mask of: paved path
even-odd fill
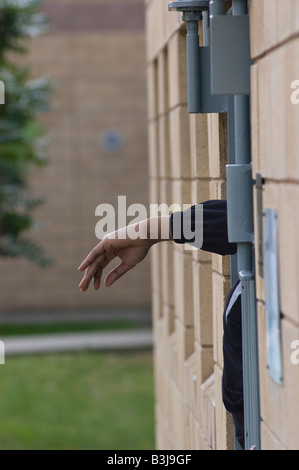
[[[79,350],[98,350],[102,351],[113,350],[117,351],[122,350],[129,350],[151,348],[153,343],[152,329],[139,329],[141,330],[127,331],[101,332],[92,332],[60,334],[35,335],[1,338],[4,344],[5,350],[5,356],[29,354],[35,354],[61,352],[67,352]]]
[[[80,350],[98,350],[102,351],[113,350],[117,351],[122,350],[132,350],[137,349],[152,348],[153,342],[153,338],[151,324],[151,314],[150,309],[110,308],[93,311],[55,312],[37,312],[33,313],[29,312],[11,313],[0,315],[0,336],[1,334],[1,325],[14,324],[21,324],[25,325],[36,324],[41,324],[78,323],[98,322],[110,320],[131,320],[139,325],[137,329],[131,330],[92,332],[46,334],[19,336],[0,337],[4,344],[6,356],[22,354],[36,354],[73,351]]]

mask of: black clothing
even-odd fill
[[[199,205],[193,206],[185,211],[181,212],[176,212],[171,215],[171,227],[173,239],[176,243],[182,244],[186,243],[196,246],[195,237],[192,239],[186,239],[184,235],[184,224],[189,222],[191,212],[191,231],[194,232],[195,226],[194,220],[198,212],[202,207],[203,215],[202,234],[202,245],[197,247],[203,250],[222,255],[230,255],[236,253],[237,249],[237,245],[228,242],[227,220],[227,202],[224,200],[209,200]]]
[[[226,408],[233,416],[235,426],[236,436],[242,448],[244,448],[244,421],[243,398],[243,376],[242,353],[241,296],[241,287],[238,280],[230,291],[227,297],[224,309],[223,320],[223,352],[224,364],[222,386],[223,402]],[[193,206],[186,211],[173,213],[171,217],[171,227],[173,238],[176,243],[185,243],[192,244],[205,251],[216,253],[222,255],[230,255],[236,253],[237,249],[237,245],[228,242],[227,217],[227,203],[223,200],[210,200],[199,205]],[[184,222],[190,224],[191,219],[191,230],[185,230],[189,235],[195,228],[194,218],[199,215],[199,211],[202,211],[202,225],[199,227],[202,231],[201,244],[196,244],[196,237],[187,239],[184,237]]]
[[[223,317],[223,355],[224,365],[222,383],[222,390],[223,400],[225,407],[233,416],[236,435],[241,447],[244,448],[244,414],[243,391],[243,370],[242,347],[242,329],[241,306],[241,286],[238,280],[230,291],[226,300]]]

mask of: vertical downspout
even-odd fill
[[[236,163],[235,150],[235,105],[234,107],[235,101],[234,96],[227,96],[228,102],[227,120],[228,138],[228,162],[230,166]],[[238,279],[238,256],[239,255],[235,254],[230,256],[230,278],[232,287],[237,281]]]
[[[251,134],[250,111],[250,88],[246,89],[245,83],[240,88],[240,81],[236,89],[245,90],[241,92],[234,92],[234,85],[230,88],[227,82],[222,88],[216,80],[215,90],[228,90],[228,126],[229,148],[229,161],[227,167],[228,228],[230,241],[238,244],[237,256],[231,259],[231,281],[240,280],[242,289],[242,316],[243,360],[244,417],[245,425],[245,449],[260,449],[260,419],[259,396],[259,380],[255,283],[253,242],[254,244],[253,210],[253,186],[251,162]],[[239,18],[248,14],[248,0],[232,0],[232,15]],[[226,15],[225,0],[210,0],[210,12],[211,18]],[[237,62],[234,62],[232,71],[226,69],[224,74],[227,81],[229,75],[238,73]],[[243,67],[240,71],[240,80],[249,80]],[[225,22],[214,22],[218,28],[224,27]],[[233,25],[242,24],[236,17],[236,22],[229,22]],[[217,60],[217,50],[212,59]],[[225,34],[230,34],[224,28]],[[244,50],[244,55],[249,52]],[[225,61],[222,61],[224,67]]]
[[[200,53],[199,44],[198,23],[201,16],[201,12],[185,12],[183,15],[183,21],[186,21],[187,35],[186,34],[187,50],[187,62],[188,66],[187,81],[188,105],[188,113],[194,113],[198,112],[197,106],[200,101],[200,59],[199,55]]]
[[[255,286],[253,240],[251,242],[247,241],[238,243],[238,273],[242,288],[242,325],[243,347],[243,375],[244,397],[245,432],[245,449],[260,449],[260,418],[259,395],[259,377],[258,354],[257,320]],[[253,183],[251,173],[251,138],[250,111],[250,95],[234,95],[235,157],[235,164],[245,171],[247,166],[249,171],[249,176],[244,178],[245,183],[247,187],[243,187],[243,208],[244,208],[248,231],[254,233],[253,222]],[[248,9],[247,0],[233,0],[232,9],[232,15],[239,15],[248,14]]]

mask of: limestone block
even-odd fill
[[[204,383],[207,379],[213,372],[213,365],[214,367],[213,359],[213,355],[212,346],[204,346],[200,345],[196,340],[195,342],[196,364],[197,383],[200,385]]]
[[[172,381],[178,385],[178,379],[179,375],[178,370],[178,351],[177,336],[177,332],[175,329],[174,332],[170,335],[169,335],[166,343],[167,351],[166,355],[169,372],[170,378],[171,376]]]
[[[203,431],[201,426],[199,422],[196,421],[195,424],[195,450],[211,450],[211,449],[208,445],[204,435],[203,436]]]
[[[208,114],[208,134],[209,162],[209,169],[210,177],[215,178],[225,178],[225,167],[228,161],[227,133],[227,127],[226,116],[223,114]]]
[[[149,203],[152,204],[158,204],[161,198],[160,195],[160,182],[158,178],[151,178],[149,182]]]
[[[187,105],[187,75],[186,52],[186,36],[184,32],[178,31],[173,35],[168,43],[168,68],[169,90],[169,104],[170,108],[180,105]]]
[[[158,114],[158,100],[157,95],[158,91],[157,86],[157,60],[153,60],[148,63],[146,71],[147,87],[147,112],[148,120],[152,120],[156,118]]]
[[[178,204],[178,210],[182,211],[188,208],[192,205],[191,192],[192,187],[191,184],[191,180],[175,180],[177,181],[172,181],[172,203],[174,204]]]
[[[298,207],[299,209],[299,188],[297,184],[284,183],[286,184],[266,183],[264,193],[264,208],[276,208],[278,215],[278,233],[279,255],[279,275],[281,310],[289,319],[296,323],[299,323],[298,308],[299,303],[298,290],[298,256],[299,228]],[[263,294],[260,298],[264,298]]]
[[[164,41],[164,26],[163,22],[164,16],[161,12],[161,0],[155,0],[147,6],[145,14],[146,14],[146,41],[147,47],[146,51],[147,61],[152,60],[158,53]]]
[[[222,393],[222,368],[216,364],[214,370],[214,378],[215,382],[214,389],[215,409],[216,421],[216,450],[234,450],[234,429],[233,422],[231,414],[227,412],[223,404]]]
[[[171,110],[169,114],[169,127],[170,149],[171,178],[190,178],[191,176],[190,142],[189,133],[189,118],[186,105],[182,105]]]
[[[162,314],[162,305],[161,282],[161,245],[157,244],[152,247],[150,255],[151,263],[151,286],[152,292],[156,299],[156,303],[155,304],[156,308],[154,310],[154,316],[158,315],[158,319]]]
[[[191,205],[199,204],[209,199],[209,179],[195,179],[197,180],[192,180],[191,185]],[[192,250],[192,255],[193,259],[198,261],[205,262],[211,262],[211,254],[202,250],[196,248],[196,249]]]
[[[298,449],[298,444],[299,440],[298,429],[299,407],[297,390],[299,379],[299,327],[285,318],[282,319],[281,324],[282,357],[283,361],[283,386],[279,385],[269,376],[267,368],[267,353],[266,314],[263,303],[258,303],[259,330],[259,349],[260,371],[260,384],[261,414],[264,422],[271,432],[282,445],[289,449],[294,450]]]
[[[282,3],[276,0],[275,3],[275,7],[277,14],[277,39],[280,43],[290,38],[293,34],[298,32],[298,29],[296,29],[296,18],[297,6],[298,2],[295,0],[286,0]]]
[[[216,450],[216,416],[215,389],[215,382],[214,375],[213,373],[201,386],[203,398],[202,417],[201,425],[203,432],[204,438],[208,445],[211,449]]]
[[[185,430],[186,426],[184,408],[184,403],[183,398],[178,388],[174,384],[171,396],[171,415],[172,419],[171,428],[174,439],[176,449],[184,449],[186,444],[185,441]]]
[[[169,119],[168,115],[160,115],[158,123],[159,131],[158,136],[159,134],[159,159],[158,163],[159,167],[159,175],[163,178],[171,178],[171,170],[170,149],[169,126]]]
[[[148,166],[149,176],[152,178],[157,178],[159,175],[159,142],[158,138],[159,132],[158,123],[155,121],[153,121],[148,124]]]
[[[185,22],[182,21],[182,14],[178,12],[172,11],[174,12],[168,12],[168,7],[169,1],[167,0],[162,0],[164,3],[164,17],[165,33],[167,38],[169,38],[179,29],[185,31],[186,27]]]
[[[163,307],[165,312],[164,315],[166,319],[166,323],[167,331],[169,335],[172,334],[175,328],[175,316],[174,307],[172,306],[167,305]]]
[[[203,264],[193,260],[193,275],[194,309],[194,316],[195,338],[202,346],[211,346],[213,343],[213,312],[212,289],[212,271],[211,264],[207,263]]]
[[[185,393],[185,400],[188,407],[192,416],[198,418],[197,395],[197,359],[196,354],[194,351],[186,360],[184,366],[184,379],[185,383],[184,387]]]
[[[192,178],[207,178],[210,176],[209,171],[209,164],[208,141],[208,134],[207,119],[207,115],[201,114],[192,114],[189,116],[190,122],[190,131],[191,153],[191,174]]]
[[[162,300],[163,304],[169,306],[174,306],[174,279],[173,272],[174,268],[173,255],[173,251],[170,246],[168,242],[162,242],[161,245],[161,280],[160,278]]]
[[[174,287],[174,297],[175,303],[174,305],[176,317],[181,321],[181,323],[187,327],[194,327],[193,302],[193,281],[192,260],[191,256],[179,251],[175,250],[174,255],[175,284]]]
[[[261,449],[264,450],[286,450],[288,449],[284,446],[282,444],[279,440],[279,438],[272,433],[265,422],[261,422]]]
[[[264,18],[263,7],[261,7],[261,0],[251,0],[249,5],[250,11],[249,9],[250,19],[250,41],[251,57],[255,58],[262,53],[264,46],[265,48],[265,43]]]
[[[197,413],[196,415],[199,422],[202,426],[203,421],[204,405],[204,389],[200,386],[212,375],[214,366],[213,359],[213,352],[212,347],[204,347],[200,345],[196,340],[195,342],[196,366],[196,393]]]
[[[299,104],[296,104],[297,100],[297,95],[296,88],[292,90],[291,86],[299,75],[299,66],[296,58],[298,54],[299,46],[299,39],[296,38],[268,54],[259,62],[258,75],[259,129],[260,169],[263,177],[280,180],[287,179],[299,181],[299,165],[297,156],[297,152],[299,136],[298,130],[299,116]]]
[[[220,179],[214,179],[209,182],[209,186],[210,190],[209,195],[209,199],[222,199],[220,200],[226,199],[226,180],[222,178]]]
[[[298,15],[298,2],[295,0],[288,0],[281,2],[278,0],[252,0],[250,3],[250,21],[251,51],[252,58],[257,58],[272,48],[279,46],[282,43],[296,34],[299,28]]]
[[[281,309],[289,319],[297,324],[299,323],[299,294],[298,290],[299,274],[299,265],[298,267],[299,254],[299,185],[291,184],[280,185],[279,214],[279,259],[280,281]]]
[[[160,361],[156,360],[155,365],[155,399],[157,410],[159,415],[159,419],[163,422],[166,420],[169,420],[170,412],[170,402],[169,398],[170,390],[170,380],[168,371],[166,365],[162,362],[163,358],[162,359],[160,355]]]
[[[216,254],[212,254],[212,267],[213,271],[215,271],[224,276],[229,276],[230,274],[230,255],[224,256]]]
[[[184,365],[185,361],[194,351],[194,327],[187,327],[181,323],[177,318],[175,321],[175,326],[177,337],[178,367],[179,381],[180,386],[182,391],[185,392],[184,387]]]
[[[159,52],[157,59],[157,85],[158,91],[157,89],[158,97],[158,115],[162,115],[168,112],[169,105],[168,102],[169,95],[168,90],[168,48],[166,47]]]
[[[202,178],[198,179],[192,180],[191,187],[191,191],[192,197],[191,201],[192,205],[200,204],[210,199],[210,183],[209,179],[203,179]]]
[[[223,367],[223,356],[222,352],[223,334],[223,314],[226,297],[229,291],[230,285],[230,280],[229,280],[215,272],[214,271],[212,275],[213,295],[213,335],[214,333],[213,342],[214,347],[213,349],[214,355],[214,359],[216,363]]]

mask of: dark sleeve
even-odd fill
[[[194,206],[182,212],[176,212],[171,215],[171,228],[173,240],[177,243],[182,244],[186,243],[193,245],[202,250],[222,255],[227,255],[236,253],[237,249],[237,244],[229,243],[228,239],[227,218],[227,202],[224,200],[210,200]],[[201,232],[199,236],[199,231]]]

